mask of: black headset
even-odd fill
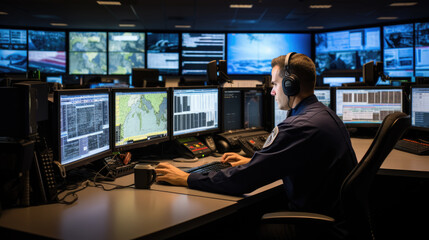
[[[299,78],[295,74],[291,74],[290,72],[290,68],[289,64],[291,57],[295,54],[297,54],[295,52],[291,52],[286,55],[285,60],[285,75],[282,81],[283,92],[284,92],[286,96],[293,96],[297,95],[300,91],[300,82]]]

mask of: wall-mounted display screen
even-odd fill
[[[70,32],[69,35],[69,74],[107,74],[107,32]]]
[[[315,62],[318,76],[326,70],[348,70],[361,69],[364,64],[371,61],[381,61],[380,34],[380,27],[375,27],[373,28],[367,28],[342,31],[319,33],[315,34],[316,56]]]
[[[109,32],[109,48],[108,46],[109,54],[109,74],[131,74],[133,68],[145,68],[145,32]]]
[[[304,54],[311,57],[311,34],[274,33],[229,33],[227,37],[227,74],[264,75],[269,75],[271,72],[271,60],[281,55],[284,55],[292,51]]]
[[[158,69],[161,75],[178,75],[179,71],[179,33],[157,33],[147,32],[147,43],[148,49],[147,58],[148,64],[147,68],[154,69]]]
[[[25,30],[4,29],[0,29],[0,73],[18,73],[27,71],[27,31]]]
[[[225,33],[182,33],[182,75],[206,75],[207,69],[207,63],[213,60],[223,60],[225,57],[224,49],[225,45]]]
[[[429,76],[429,22],[424,22],[426,23],[416,23],[415,26],[415,76],[422,76],[426,77]]]
[[[59,31],[42,31],[28,30],[28,45],[29,53],[28,51],[29,67],[31,69],[36,69],[43,73],[66,73],[66,33]]]
[[[413,24],[402,24],[404,25],[385,26],[383,39],[384,39],[384,72],[392,77],[396,77],[413,76]]]

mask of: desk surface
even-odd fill
[[[0,226],[46,237],[58,239],[133,239],[144,236],[148,238],[165,238],[201,225],[211,220],[230,214],[233,210],[232,206],[235,202],[229,201],[149,190],[137,190],[133,188],[120,189],[107,192],[99,188],[90,187],[78,193],[79,198],[77,202],[72,205],[53,204],[22,208],[4,210],[0,219]]]
[[[423,156],[417,155],[394,149],[387,157],[383,163],[378,173],[385,175],[401,176],[412,177],[422,177],[429,178],[429,156]],[[352,144],[355,151],[358,161],[360,161],[368,149],[372,142],[372,139],[367,139],[351,138]]]

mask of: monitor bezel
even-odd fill
[[[111,104],[112,108],[111,115],[111,145],[114,152],[120,152],[128,150],[132,150],[138,148],[146,147],[147,146],[161,143],[170,140],[170,119],[169,114],[171,106],[169,99],[170,96],[168,88],[119,88],[111,90]],[[165,136],[149,140],[142,140],[128,144],[124,145],[116,146],[115,130],[116,122],[115,123],[116,117],[116,105],[115,103],[116,93],[121,92],[127,92],[134,93],[139,92],[143,93],[152,92],[164,92],[164,90],[167,95],[167,135]]]
[[[169,112],[170,112],[169,118],[170,120],[171,118],[169,130],[170,128],[170,139],[173,140],[179,139],[185,137],[196,137],[210,134],[220,132],[221,128],[220,111],[221,92],[219,87],[217,86],[199,86],[195,87],[175,87],[171,88],[170,93],[169,101],[171,107]],[[204,130],[196,132],[180,134],[178,135],[174,135],[174,91],[177,90],[192,90],[195,89],[217,89],[218,91],[218,125],[216,128]]]
[[[333,88],[331,97],[334,97],[335,101],[335,103],[333,106],[333,110],[338,116],[337,111],[337,107],[338,101],[336,100],[337,98],[337,90],[344,89],[366,89],[370,90],[372,89],[376,90],[391,89],[399,89],[402,91],[401,98],[402,96],[401,112],[404,112],[406,103],[405,89],[401,86],[349,86],[347,87],[337,87]],[[347,123],[343,121],[344,125],[349,128],[376,128],[380,126],[382,122],[378,123]]]
[[[103,94],[108,93],[109,113],[109,131],[111,131],[111,123],[112,119],[111,116],[112,110],[111,105],[111,94],[109,90],[110,89],[100,88],[98,89],[63,89],[54,91],[54,102],[53,115],[54,139],[53,143],[54,151],[54,156],[67,171],[75,168],[83,166],[112,155],[112,145],[111,132],[109,132],[109,149],[99,153],[89,156],[82,158],[74,162],[66,164],[62,164],[61,147],[61,133],[60,128],[61,124],[60,119],[61,109],[61,105],[60,100],[61,96],[70,95],[80,95]]]
[[[429,90],[429,86],[428,84],[424,84],[422,85],[415,85],[411,86],[410,93],[410,105],[409,107],[410,111],[410,115],[411,123],[412,125],[413,116],[412,114],[413,110],[412,106],[413,98],[413,89],[418,88],[425,88]],[[415,126],[411,125],[410,128],[411,129],[419,131],[429,132],[429,127],[423,127]]]

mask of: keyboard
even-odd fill
[[[232,166],[228,163],[223,163],[219,161],[215,161],[197,167],[186,170],[185,172],[190,173],[206,173],[212,171],[219,171],[223,169],[231,167]]]
[[[429,144],[423,143],[408,139],[401,139],[396,143],[395,148],[396,149],[412,153],[418,155],[429,155]]]

